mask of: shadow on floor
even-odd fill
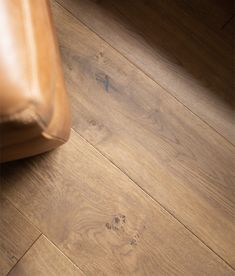
[[[138,65],[154,79],[156,80],[156,73],[151,67],[148,71],[147,65],[151,58],[160,60],[159,64],[163,66],[168,67],[167,71],[174,70],[179,76],[179,82],[181,78],[194,79],[198,86],[202,87],[201,97],[205,97],[205,93],[215,95],[227,105],[229,109],[233,109],[234,105],[234,45],[233,41],[234,31],[227,31],[227,24],[233,24],[233,20],[229,20],[233,15],[233,1],[229,0],[224,1],[220,0],[213,1],[209,0],[205,1],[189,1],[181,0],[173,1],[167,0],[163,1],[147,0],[130,0],[126,1],[104,0],[98,0],[88,1],[84,1],[78,1],[77,5],[82,4],[87,5],[89,11],[89,4],[94,9],[97,7],[101,12],[121,26],[128,30],[127,40],[133,40],[130,45],[136,43],[144,53],[142,59],[146,58],[146,52],[149,52],[148,60],[141,61],[141,57],[134,57],[129,48],[128,56],[133,57],[134,63]],[[108,19],[103,20],[107,23],[104,32],[106,32],[103,37],[107,41],[107,36],[112,43],[112,37],[114,33],[108,25]],[[96,27],[98,20],[94,19],[88,19],[88,21]],[[118,49],[120,45],[111,45]],[[98,33],[103,31],[101,25]],[[140,42],[133,42],[136,38]]]

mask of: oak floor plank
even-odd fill
[[[68,13],[64,12],[58,5],[54,5],[55,22],[59,36],[68,89],[70,93],[73,115],[73,127],[78,132],[136,182],[141,187],[175,216],[204,242],[231,265],[235,267],[235,221],[234,217],[235,205],[235,172],[234,147],[189,111],[160,87],[120,55],[102,40],[75,19]]]
[[[11,276],[71,276],[75,276],[84,275],[75,265],[54,246],[46,237],[42,235],[33,245],[30,249],[17,264],[10,272],[8,275]]]
[[[22,161],[9,164],[4,168],[3,177],[3,189],[4,195],[11,199],[22,212],[65,254],[87,275],[207,275],[219,276],[234,275],[234,271],[222,260],[202,243],[197,238],[147,195],[124,174],[77,134],[73,131],[70,141],[62,147],[50,153]],[[47,251],[44,245],[43,254],[34,249],[22,259],[23,267],[30,269],[29,263],[33,262],[32,269],[45,262],[53,264],[45,255]],[[22,269],[20,261],[17,269]],[[36,256],[42,256],[39,260]]]
[[[203,24],[203,20],[193,16],[190,7],[194,5],[180,1],[158,1],[150,0],[146,1],[138,0],[119,1],[113,0],[94,1],[88,0],[57,0],[66,8],[90,28],[142,70],[203,120],[210,125],[235,145],[235,133],[234,129],[235,119],[234,72],[234,65],[233,61],[234,51],[233,44],[225,39],[221,30],[216,31]],[[215,2],[214,7],[220,7]]]
[[[229,44],[233,38],[231,33],[227,32],[223,32],[223,27],[224,25],[234,13],[234,0],[207,0],[201,1],[195,0],[191,1],[183,0],[177,0],[173,2],[183,11],[187,13],[191,17],[196,21],[201,23],[199,24],[204,24],[205,26],[213,31],[226,40]],[[166,4],[165,8],[171,8],[168,1],[164,1],[163,4]]]
[[[0,195],[0,275],[5,276],[39,236],[40,232],[26,220],[23,216],[10,202]]]
[[[221,31],[225,33],[230,39],[230,42],[233,46],[234,51],[235,49],[235,14],[234,12],[233,16],[229,17],[223,26]]]

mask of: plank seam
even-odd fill
[[[143,188],[128,174],[121,168],[110,159],[103,153],[92,144],[78,132],[72,128],[72,129],[75,133],[81,137],[81,139],[88,143],[92,148],[104,158],[112,164],[115,168],[119,170],[125,175],[126,175],[129,180],[136,186],[149,198],[154,202],[154,204],[158,205],[170,215],[174,219],[179,223],[200,242],[220,259],[228,266],[234,271],[235,271],[235,268],[228,262],[215,251],[200,238],[189,228],[175,216],[172,212],[156,199],[148,193],[148,191]]]
[[[80,271],[83,275],[86,275],[84,271],[75,264],[71,259],[71,258],[66,255],[58,246],[43,233],[42,232],[42,236],[47,240],[66,258]]]
[[[224,30],[227,25],[232,21],[235,15],[235,14],[232,14],[229,19],[225,21],[225,23],[221,26],[220,30]]]
[[[91,28],[82,20],[74,15],[74,14],[56,0],[54,0],[60,7],[68,12],[74,19],[78,21],[103,41],[111,48],[124,58],[137,69],[145,75],[145,76],[156,84],[164,90],[169,96],[173,98],[179,103],[183,106],[192,114],[211,129],[215,132],[221,137],[228,143],[232,145],[235,149],[235,142],[234,144],[229,140],[222,134],[219,132],[212,126],[198,115],[195,113],[188,107],[183,103],[175,96],[169,91],[164,87],[152,78],[149,74],[144,71],[137,65],[133,62],[116,48],[115,48],[108,42],[102,37],[94,30]]]
[[[61,253],[64,256],[80,271],[85,275],[86,275],[84,271],[75,263],[71,260],[71,258],[64,253],[43,231],[41,231],[39,227],[32,222],[31,219],[30,219],[16,206],[15,205],[5,194],[4,197],[10,204],[14,206],[14,207],[26,220],[40,232],[39,236],[36,239],[26,251],[16,263],[10,270],[6,275],[6,276],[10,275],[9,274],[18,263],[27,253],[34,244],[36,242],[40,239],[39,238],[43,236],[55,246]]]
[[[35,240],[24,253],[17,261],[15,264],[6,275],[6,276],[10,275],[10,274],[16,266],[21,260],[28,252],[32,247],[40,238],[42,235],[41,231],[40,230],[40,234]],[[7,200],[10,202],[8,199]]]

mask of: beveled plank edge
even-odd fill
[[[40,238],[42,235],[42,233],[40,233],[38,237],[36,239],[29,247],[24,253],[17,261],[7,273],[6,276],[8,276],[13,270],[16,266],[21,260],[28,252],[32,247]],[[28,219],[27,220],[28,222]]]
[[[77,136],[86,144],[88,148],[96,153],[101,159],[105,159],[113,169],[118,171],[126,176],[129,181],[138,189],[141,191],[148,200],[162,209],[163,213],[164,211],[166,216],[167,215],[174,221],[184,227],[188,233],[193,239],[197,240],[199,244],[203,247],[208,250],[208,254],[214,255],[219,259],[233,271],[235,271],[235,268],[217,253],[193,232],[173,214],[170,211],[154,198],[134,180],[117,165],[111,160],[103,153],[92,144],[88,141],[79,133],[72,128],[71,127],[71,131]],[[13,205],[30,223],[32,225],[40,231],[41,233],[39,236],[32,244],[7,274],[8,275],[20,261],[27,253],[34,244],[38,241],[40,237],[44,237],[64,256],[84,275],[86,275],[84,271],[66,254],[63,251],[54,241],[47,237],[47,234],[40,230],[40,227],[38,227],[33,223],[31,221],[28,217],[13,204]],[[11,202],[7,195],[3,196],[10,202]]]
[[[125,55],[115,47],[108,42],[92,28],[86,24],[83,20],[79,18],[68,9],[64,7],[62,3],[60,3],[60,0],[50,0],[51,3],[55,3],[57,4],[63,9],[68,12],[71,16],[82,24],[88,29],[95,34],[110,47],[124,58],[136,68],[143,73],[146,77],[152,81],[164,90],[169,96],[173,98],[184,107],[192,114],[200,120],[206,125],[215,132],[227,142],[235,148],[235,140],[234,143],[231,141],[220,132],[211,125],[205,120],[194,112],[174,95],[163,86],[151,77],[151,75],[144,71],[142,68],[132,61]]]
[[[20,261],[27,253],[40,238],[43,237],[45,238],[67,259],[82,273],[80,274],[86,275],[73,261],[56,246],[46,235],[46,234],[41,231],[21,210],[15,206],[15,205],[8,197],[8,196],[3,193],[2,196],[12,205],[14,209],[16,209],[23,218],[39,232],[39,234],[38,236],[25,252],[22,255],[12,267],[7,273],[6,276],[10,274],[10,273]]]
[[[81,275],[86,275],[74,262],[59,249],[47,236],[42,233],[39,236],[27,250],[17,262],[11,269],[7,274],[6,276],[10,275],[10,274],[14,269],[16,266],[24,257],[37,242],[41,240],[39,239],[45,239],[48,243],[49,244],[53,247],[54,247],[56,251],[60,254],[73,266],[78,270]]]
[[[82,275],[86,275],[82,269],[75,263],[72,261],[70,257],[65,254],[62,250],[60,250],[56,244],[46,236],[47,235],[42,233],[42,238],[46,239],[48,242],[49,243],[59,252],[73,265],[75,266]]]
[[[235,16],[235,13],[233,13],[224,23],[221,27],[220,30],[224,30],[227,26],[228,25],[233,24],[233,20]]]
[[[133,179],[128,174],[106,155],[87,140],[77,131],[73,128],[71,129],[77,134],[86,142],[96,150],[103,157],[107,159],[113,166],[124,174],[137,186],[141,189],[141,191],[157,204],[163,208],[167,213],[182,225],[196,238],[218,257],[233,270],[235,271],[235,267],[234,267],[225,259],[221,256],[215,251],[202,239],[197,235],[187,226],[172,213],[168,208],[163,205],[148,193],[148,191],[143,188]],[[101,37],[92,29],[88,26],[81,20],[75,16],[75,15],[56,0],[52,0],[52,1],[64,10],[68,12],[71,16],[73,18],[77,21],[79,22],[98,37],[108,45],[117,53],[119,54],[133,65],[138,70],[142,72],[145,76],[167,92],[170,96],[176,99],[176,101],[180,102],[186,109],[207,125],[212,129],[226,141],[230,144],[232,143],[224,137],[219,133],[205,121],[195,114],[186,106],[178,100],[175,96],[170,94],[165,88],[160,85],[149,76],[143,71],[115,48],[107,42],[106,41],[106,40]],[[232,144],[233,148],[235,145]]]
[[[201,243],[206,247],[207,247],[212,254],[214,254],[220,259],[235,272],[235,267],[234,267],[225,259],[221,256],[215,251],[202,239],[196,234],[175,215],[165,206],[162,204],[157,200],[145,189],[140,185],[120,167],[113,161],[101,151],[97,148],[72,127],[71,130],[72,131],[76,133],[76,135],[80,136],[81,139],[91,147],[100,155],[101,155],[101,158],[105,158],[114,168],[114,169],[118,170],[125,175],[126,175],[129,180],[134,184],[143,192],[146,197],[152,201],[161,208],[173,219],[180,224]]]
[[[15,210],[19,215],[21,217],[30,225],[35,229],[35,232],[38,232],[37,237],[35,239],[26,250],[25,250],[21,256],[16,262],[10,269],[7,273],[6,275],[8,275],[12,270],[18,263],[22,258],[30,249],[34,244],[40,237],[42,234],[40,230],[18,209],[7,196],[2,193],[1,192],[1,197],[9,203]],[[0,187],[0,192],[1,190],[1,186]],[[0,176],[1,178],[1,173]],[[1,185],[1,182],[0,184]]]

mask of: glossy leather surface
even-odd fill
[[[40,153],[51,149],[63,143],[68,139],[70,130],[70,114],[68,106],[67,96],[65,90],[58,49],[52,24],[49,4],[47,0],[0,0],[0,34],[2,39],[0,41],[0,154],[0,158],[2,162],[16,159]]]

